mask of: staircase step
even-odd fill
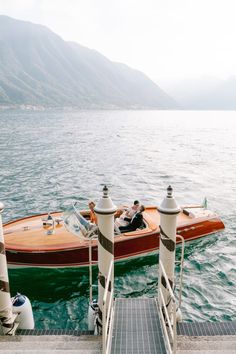
[[[100,343],[98,342],[70,341],[58,341],[53,340],[49,341],[45,341],[41,342],[42,341],[28,342],[1,342],[0,350],[4,350],[9,349],[13,350],[20,349],[22,350],[27,349],[32,349],[32,345],[37,347],[35,348],[40,348],[41,350],[46,349],[58,350],[58,349],[62,350],[69,349],[99,349],[100,347]]]
[[[45,349],[41,350],[37,349],[32,349],[20,350],[22,349],[16,350],[7,350],[5,349],[2,353],[7,354],[50,354],[101,354],[103,350],[99,349],[94,350],[86,349],[88,350],[83,349],[65,350],[60,350]],[[0,352],[1,353],[1,349]]]
[[[236,354],[236,336],[209,336],[205,337],[203,336],[199,337],[179,336],[178,337],[177,348],[179,352],[183,353],[186,351],[191,353],[189,354],[193,354],[193,352],[197,351],[202,353],[203,352],[208,352],[212,353],[214,351],[224,352],[224,351],[232,353],[234,352]]]
[[[102,340],[101,336],[81,335],[82,336],[59,335],[43,335],[41,336],[26,335],[22,336],[0,336],[0,353],[7,354],[31,354],[29,353],[36,354],[55,354],[77,354],[100,354],[102,346]]]
[[[236,354],[236,350],[205,350],[177,350],[176,353],[179,354]]]
[[[42,342],[47,341],[47,342],[51,340],[53,341],[57,341],[61,340],[66,341],[77,341],[75,342],[82,341],[92,341],[90,342],[102,341],[102,340],[101,336],[89,335],[81,335],[77,336],[71,335],[17,335],[13,336],[0,336],[0,343],[5,342],[32,342],[38,341]]]

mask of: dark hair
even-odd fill
[[[141,212],[145,211],[145,207],[146,206],[142,205],[140,207],[140,212]]]
[[[134,201],[134,205],[136,205],[140,203],[138,202],[140,201],[136,200]]]

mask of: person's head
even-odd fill
[[[88,205],[91,211],[92,210],[93,212],[95,205],[96,204],[92,201],[89,201]]]
[[[145,212],[145,208],[144,205],[141,205],[139,208],[139,212],[142,213],[144,210]]]
[[[133,204],[133,208],[134,210],[138,210],[139,206],[139,201],[137,200],[135,200]]]

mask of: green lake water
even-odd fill
[[[236,165],[236,141],[235,137],[236,121],[234,112],[129,111],[25,112],[7,111],[0,114],[1,131],[0,138],[0,199],[5,205],[3,216],[4,222],[26,216],[56,210],[63,210],[71,203],[77,201],[81,208],[85,208],[89,199],[99,200],[104,183],[109,186],[112,199],[115,204],[132,203],[133,199],[138,199],[144,204],[159,205],[165,195],[167,186],[171,183],[176,198],[179,204],[200,203],[206,195],[209,202],[209,208],[217,212],[222,218],[226,227],[225,231],[186,244],[182,309],[184,320],[189,321],[221,320],[236,320],[236,213],[235,209],[236,189],[235,183]],[[37,328],[86,329],[89,292],[88,269],[23,269],[9,271],[11,294],[13,295],[18,291],[28,296],[32,304]],[[122,297],[155,296],[157,291],[158,255],[154,255],[116,264],[115,269],[115,294]],[[93,269],[94,297],[97,297],[97,267]],[[181,251],[177,249],[177,259]]]

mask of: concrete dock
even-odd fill
[[[178,324],[177,349],[177,354],[232,354],[236,354],[236,321],[231,321],[227,322],[184,322]]]
[[[112,343],[111,354],[139,354],[143,353],[156,354],[162,354],[167,353],[164,344],[164,340],[160,326],[159,316],[155,304],[155,300],[150,298],[116,299],[114,323],[112,337]],[[90,331],[68,330],[18,330],[15,336],[0,336],[0,353],[7,354],[97,354],[102,354],[102,337],[92,335]],[[230,321],[228,322],[183,322],[178,324],[177,329],[177,354],[236,354],[236,321]]]
[[[178,336],[177,347],[177,354],[236,354],[236,336],[202,336],[198,337],[188,336]]]
[[[0,353],[5,354],[65,354],[102,354],[102,340],[101,336],[97,336],[85,334],[78,335],[68,334],[63,334],[57,335],[56,332],[63,332],[59,330],[51,331],[44,331],[44,333],[53,333],[49,334],[37,335],[37,330],[30,333],[32,334],[27,334],[12,336],[0,336]]]

